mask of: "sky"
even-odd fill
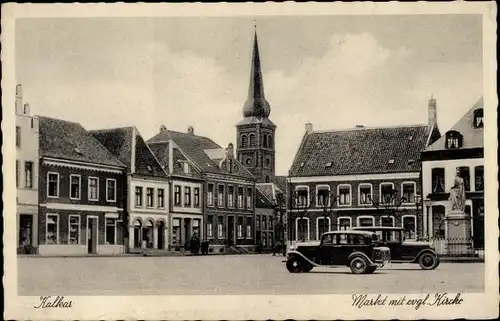
[[[305,123],[311,122],[316,130],[342,129],[362,125],[369,127],[424,124],[428,121],[428,100],[431,95],[436,99],[439,129],[444,134],[483,94],[482,72],[483,64],[481,16],[466,15],[358,16],[341,16],[195,17],[136,18],[25,18],[16,20],[16,81],[23,85],[24,97],[36,114],[78,122],[88,129],[110,128],[135,125],[146,140],[154,136],[162,124],[171,130],[186,131],[188,126],[193,126],[196,134],[209,137],[224,147],[236,139],[236,123],[242,119],[242,110],[248,91],[254,30],[256,23],[266,98],[271,106],[270,119],[278,126],[276,136],[276,174],[286,175],[303,136]]]

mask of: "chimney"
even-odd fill
[[[433,127],[432,126],[437,124],[437,115],[436,98],[435,100],[431,94],[431,98],[429,99],[428,106],[428,123],[429,127]]]
[[[16,87],[16,103],[15,101],[16,107],[16,114],[20,114],[20,115],[24,113],[23,108],[23,98],[22,85],[18,84]]]
[[[366,126],[362,125],[359,124],[355,126],[357,129],[362,129]]]
[[[234,156],[234,145],[231,143],[229,143],[227,148],[226,149],[226,156],[227,158],[232,159]]]
[[[187,133],[193,135],[194,135],[194,128],[192,126],[188,126]]]
[[[161,125],[160,128],[160,132],[166,131],[167,130],[165,125]]]
[[[305,124],[305,129],[307,134],[311,134],[313,131],[313,124],[309,122]]]

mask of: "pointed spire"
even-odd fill
[[[251,70],[250,77],[250,81],[247,100],[246,100],[243,111],[244,117],[250,117],[267,118],[270,113],[270,104],[265,100],[264,87],[262,75],[259,51],[258,44],[258,40],[256,28],[256,24],[254,24],[254,40]]]

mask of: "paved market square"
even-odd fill
[[[372,275],[353,275],[348,268],[315,268],[311,273],[293,274],[289,273],[282,262],[283,256],[261,255],[213,255],[207,256],[164,257],[45,257],[18,257],[18,293],[22,296],[64,295],[212,295],[271,294],[326,294],[367,293],[478,292],[484,292],[485,263],[450,263],[444,262],[434,271],[422,271],[417,264],[393,264],[378,270]]]

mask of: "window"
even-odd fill
[[[252,218],[250,217],[247,218],[246,233],[246,238],[250,238],[249,239],[253,237],[252,232]]]
[[[194,207],[199,207],[200,205],[200,188],[196,187],[194,189]]]
[[[106,229],[105,231],[106,245],[115,245],[116,243],[116,220],[112,219],[106,218]]]
[[[212,184],[208,184],[207,198],[207,202],[208,206],[213,206],[214,204],[213,200],[214,196],[214,185]]]
[[[339,201],[338,201],[340,206],[347,206],[351,205],[351,186],[349,185],[339,185],[338,187],[338,191]]]
[[[16,126],[16,147],[21,147],[21,130],[20,126]]]
[[[194,219],[193,222],[193,235],[196,235],[200,237],[201,236],[200,233],[200,220],[198,219]]]
[[[436,205],[438,206],[432,206],[432,234],[431,236],[435,238],[444,238],[445,236],[445,224],[446,220],[445,213],[445,207],[441,205]]]
[[[337,222],[339,231],[340,230],[346,230],[351,228],[352,224],[352,219],[349,217],[338,217]]]
[[[445,148],[450,148],[448,149],[455,148],[460,148],[462,145],[463,138],[461,134],[459,132],[452,130],[453,131],[448,131],[446,134]]]
[[[360,227],[370,227],[375,226],[375,221],[374,217],[370,216],[362,216],[358,217],[358,222],[357,226]]]
[[[248,140],[247,135],[243,134],[242,136],[241,134],[241,146],[242,148],[246,148],[248,143]]]
[[[483,113],[484,115],[483,109],[478,109],[474,111],[474,128],[483,128],[484,126],[484,118]]]
[[[184,205],[187,206],[191,206],[191,187],[186,186],[185,188],[184,186]]]
[[[146,206],[149,207],[154,207],[154,188],[148,188],[150,187],[146,188],[146,199],[147,201]]]
[[[263,135],[263,147],[267,148],[268,147],[267,136],[268,135]]]
[[[270,168],[271,166],[271,162],[269,157],[266,157],[265,160],[265,166],[266,168]]]
[[[190,174],[191,172],[191,168],[189,163],[187,162],[183,162],[182,164],[183,168],[183,172],[186,174]]]
[[[263,232],[262,235],[262,245],[263,247],[267,247],[267,236],[266,232]]]
[[[58,244],[59,242],[59,232],[58,219],[58,215],[56,214],[47,214],[46,227],[46,244]]]
[[[304,241],[309,241],[309,219],[307,218],[297,218],[296,221],[296,236],[297,236],[296,240],[299,241],[306,242]]]
[[[157,189],[157,204],[158,208],[164,208],[165,206],[165,190],[160,188],[161,189]]]
[[[225,204],[224,193],[225,188],[224,185],[219,184],[218,187],[218,207],[224,207]]]
[[[306,186],[298,186],[295,188],[296,194],[296,205],[300,207],[307,207],[309,204],[309,199],[308,201],[309,196],[308,194],[309,188]]]
[[[106,182],[106,200],[109,202],[115,202],[116,200],[116,188],[117,188],[115,179],[107,179]]]
[[[79,239],[80,231],[80,216],[74,215],[70,215],[69,218],[69,224],[68,229],[69,233],[68,238],[68,244],[80,244],[80,237]]]
[[[432,193],[444,193],[445,187],[445,172],[444,168],[433,168],[431,172],[432,178]]]
[[[401,187],[402,192],[402,196],[404,199],[404,203],[415,203],[415,190],[416,186],[415,182],[406,182],[402,183],[402,189]]]
[[[212,238],[213,236],[213,215],[212,217],[211,215],[207,217],[207,236],[208,238]]]
[[[243,206],[243,187],[238,187],[238,208],[243,208],[244,204]]]
[[[238,217],[237,232],[237,238],[243,238],[243,219],[242,217]]]
[[[228,207],[234,207],[234,186],[229,185],[228,188],[227,199]]]
[[[25,163],[25,188],[33,188],[33,162],[27,161]]]
[[[252,207],[253,199],[253,195],[252,188],[247,188],[247,193],[246,197],[247,201],[246,207],[247,205],[247,209],[251,209]]]
[[[402,227],[404,228],[405,234],[405,239],[416,239],[416,216],[414,215],[403,215],[402,218]]]
[[[88,186],[89,187],[88,192],[88,196],[89,200],[92,200],[97,201],[98,199],[98,193],[99,183],[98,178],[93,177],[89,177]]]
[[[482,166],[478,166],[476,167],[475,168],[475,191],[483,191],[484,189],[484,167]]]
[[[464,181],[464,187],[465,191],[470,191],[470,172],[469,167],[460,167],[456,169],[460,172],[460,175]]]
[[[273,147],[273,142],[272,137],[270,134],[268,137],[268,147],[271,148]]]
[[[174,205],[179,206],[181,205],[181,186],[177,185],[175,185],[174,190]]]
[[[267,216],[262,216],[262,229],[265,230],[267,229]]]
[[[256,142],[255,141],[255,136],[254,134],[250,134],[249,136],[250,140],[250,147],[254,147]]]
[[[16,160],[16,187],[20,186],[19,185],[19,177],[20,175],[19,162],[20,161]]]
[[[51,173],[49,172],[47,176],[48,176],[48,188],[47,192],[48,197],[58,197],[59,195],[59,174],[57,173]]]
[[[394,216],[382,216],[380,219],[380,226],[385,227],[394,227]]]
[[[79,175],[70,175],[70,199],[80,199],[81,185],[81,176]]]
[[[218,216],[217,219],[218,219],[217,228],[217,235],[219,239],[224,237],[223,228],[223,218],[222,216]]]
[[[316,191],[317,197],[316,202],[318,207],[321,207],[326,206],[326,207],[330,206],[330,187],[327,185],[318,185]]]
[[[316,239],[319,240],[323,234],[330,231],[331,229],[331,225],[330,223],[331,221],[329,217],[318,217],[317,220],[317,229]]]
[[[260,216],[256,216],[256,228],[260,229],[261,225],[260,224]]]
[[[367,183],[363,184],[360,184],[359,187],[359,204],[362,205],[367,205],[371,204],[372,198],[372,185],[370,184],[365,184]]]
[[[135,206],[139,207],[142,206],[143,202],[143,188],[139,186],[136,186],[135,189]]]
[[[394,191],[393,187],[394,187],[392,183],[381,183],[380,188],[380,203],[385,204],[390,204],[394,202]]]
[[[270,215],[268,218],[269,220],[269,229],[272,230],[273,228],[273,219]]]

